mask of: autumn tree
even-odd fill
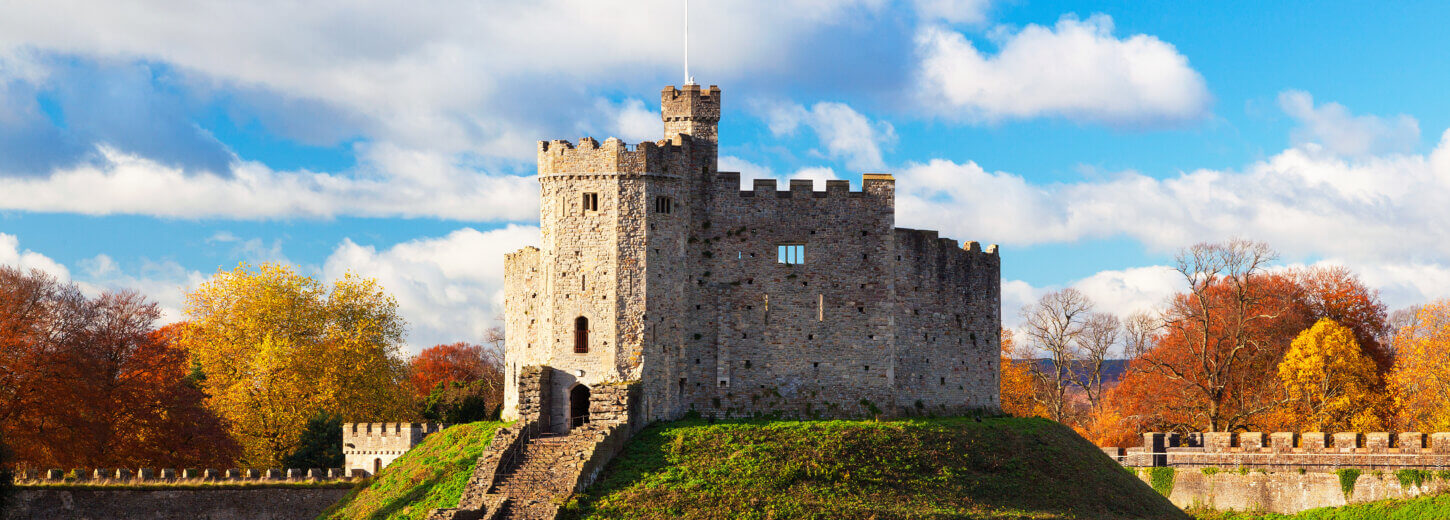
[[[1450,400],[1445,399],[1450,393],[1450,300],[1441,300],[1418,308],[1414,318],[1396,333],[1394,341],[1397,351],[1396,363],[1390,377],[1390,385],[1401,415],[1402,427],[1424,431],[1450,431]]]
[[[1071,412],[1068,391],[1078,382],[1075,374],[1078,358],[1077,349],[1092,307],[1090,300],[1076,289],[1069,288],[1043,295],[1038,302],[1023,309],[1022,313],[1023,321],[1022,330],[1031,348],[1047,356],[1048,364],[1034,363],[1029,366],[1029,371],[1035,381],[1034,399],[1044,410],[1047,417],[1059,422],[1067,423]]]
[[[442,383],[459,382],[485,381],[502,395],[502,373],[503,357],[500,349],[462,342],[458,343],[437,345],[423,350],[409,361],[410,377],[414,390],[419,397],[426,396]]]
[[[413,420],[405,367],[400,351],[405,326],[394,299],[373,280],[349,274],[329,286],[280,264],[269,264],[253,267],[243,264],[232,270],[218,273],[187,296],[186,314],[189,320],[182,340],[205,377],[203,387],[209,396],[207,405],[229,423],[231,434],[242,444],[242,463],[252,467],[272,467],[295,449],[309,420],[324,412],[338,415],[348,422]]]
[[[1010,329],[1003,329],[1001,333],[1000,376],[999,392],[1002,412],[1020,417],[1038,416],[1043,415],[1034,398],[1036,393],[1034,380],[1028,368],[1033,361],[1018,359],[1013,333]]]
[[[1278,368],[1278,375],[1295,406],[1297,415],[1302,417],[1301,427],[1315,431],[1367,431],[1384,428],[1378,413],[1380,393],[1375,390],[1381,385],[1374,361],[1363,353],[1353,331],[1325,317],[1297,337]]]
[[[231,464],[236,452],[216,416],[201,406],[202,394],[188,382],[189,365],[186,353],[172,346],[165,331],[153,330],[158,314],[156,305],[133,291],[108,291],[87,299],[77,288],[41,272],[0,268],[0,395],[0,427],[18,449],[18,461],[31,466],[170,466]]]
[[[1136,358],[1140,368],[1151,371],[1183,394],[1189,404],[1187,420],[1209,431],[1229,431],[1278,406],[1280,401],[1265,398],[1254,387],[1278,360],[1272,333],[1266,332],[1276,325],[1275,320],[1285,313],[1287,304],[1274,289],[1264,268],[1277,256],[1266,244],[1236,239],[1221,244],[1201,243],[1181,251],[1177,258],[1176,269],[1189,288],[1188,292],[1173,299],[1162,315],[1162,337],[1154,347]]]
[[[1377,291],[1369,288],[1350,269],[1340,266],[1320,266],[1297,270],[1294,274],[1295,281],[1299,287],[1299,298],[1309,321],[1314,322],[1324,319],[1332,320],[1337,324],[1350,330],[1363,353],[1375,363],[1377,374],[1387,374],[1391,368],[1394,360],[1390,347],[1383,339],[1390,333],[1387,321],[1387,308],[1381,301]]]
[[[1089,402],[1090,410],[1094,413],[1098,412],[1103,401],[1104,369],[1112,350],[1118,343],[1118,339],[1122,329],[1121,321],[1114,315],[1106,313],[1091,313],[1085,320],[1082,333],[1077,337],[1077,369],[1080,375],[1075,379],[1083,389]]]

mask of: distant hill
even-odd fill
[[[1103,382],[1104,386],[1109,387],[1114,385],[1121,380],[1127,370],[1130,360],[1124,359],[1112,359],[1105,360],[1103,368]],[[1054,365],[1053,361],[1048,358],[1041,358],[1031,360],[1044,370],[1051,371]],[[1080,370],[1079,374],[1085,372]]]

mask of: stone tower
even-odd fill
[[[631,382],[628,415],[643,422],[678,417],[692,410],[709,415],[851,416],[923,413],[947,414],[996,407],[1000,321],[1000,266],[996,249],[938,237],[937,233],[894,227],[894,179],[888,174],[864,174],[862,191],[852,191],[848,181],[827,181],[825,191],[814,191],[812,182],[791,180],[787,189],[778,189],[774,179],[755,179],[751,190],[741,190],[739,173],[717,172],[721,89],[690,84],[661,91],[662,140],[629,145],[619,140],[540,141],[538,149],[541,243],[507,255],[505,282],[506,350],[505,418],[527,418],[546,430],[565,432],[588,419],[591,392],[605,384]]]

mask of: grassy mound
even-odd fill
[[[857,421],[745,422],[713,424],[692,420],[652,425],[635,437],[590,490],[566,506],[564,518],[611,519],[667,519],[804,518],[837,519],[940,518],[1021,519],[1188,519],[1187,515],[1068,428],[1044,419],[999,418],[982,420],[955,418],[882,422]]]
[[[1450,495],[1435,495],[1409,499],[1380,501],[1336,507],[1311,509],[1292,515],[1249,513],[1204,513],[1194,516],[1201,520],[1400,520],[1441,519],[1450,518]]]
[[[318,520],[409,519],[423,519],[431,509],[456,506],[470,476],[477,458],[487,447],[495,432],[504,423],[494,422],[478,422],[450,427],[429,437],[388,466],[376,477],[358,486],[342,500],[320,515]]]

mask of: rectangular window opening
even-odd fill
[[[805,264],[805,246],[802,244],[783,244],[778,246],[778,263],[789,265]]]
[[[586,211],[598,211],[598,193],[583,193],[583,209]]]
[[[670,197],[659,196],[655,198],[655,212],[662,214],[671,214],[673,205]]]

